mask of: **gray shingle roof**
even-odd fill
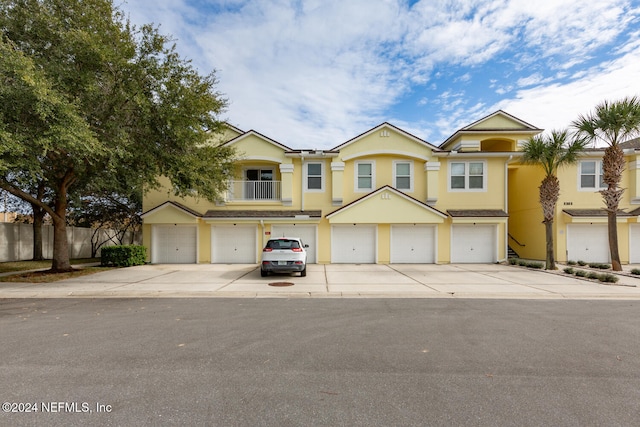
[[[507,217],[509,216],[505,211],[501,210],[479,209],[469,209],[467,210],[447,210],[447,213],[452,217]]]
[[[203,218],[246,218],[250,219],[271,218],[294,218],[302,216],[307,216],[311,218],[320,218],[322,215],[321,210],[308,210],[304,211],[298,210],[209,210],[204,214]]]
[[[600,208],[602,209],[563,209],[563,213],[564,212],[571,216],[576,217],[598,217],[607,216],[607,210]],[[618,216],[633,216],[636,214],[626,212],[619,210],[617,213]]]

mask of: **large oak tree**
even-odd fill
[[[189,62],[179,56],[171,39],[152,26],[133,27],[110,0],[0,0],[0,187],[42,209],[50,215],[54,224],[54,250],[52,270],[69,270],[70,266],[66,229],[68,201],[71,194],[86,194],[87,188],[107,192],[127,182],[136,188],[158,186],[157,177],[168,176],[177,195],[197,195],[213,201],[225,189],[234,156],[232,150],[209,142],[211,134],[219,131],[223,125],[218,116],[226,106],[226,101],[215,89],[217,82],[213,73],[201,76]],[[51,200],[41,200],[27,189],[44,185],[51,194]]]

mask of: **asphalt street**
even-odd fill
[[[326,426],[454,425],[501,426],[633,426],[640,421],[640,301],[619,301],[391,299],[84,299],[0,299],[0,402],[4,402],[0,425],[22,426],[33,425],[62,426],[99,425]]]

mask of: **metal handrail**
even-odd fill
[[[526,244],[523,244],[521,243],[514,237],[509,233],[508,232],[508,237],[510,238],[516,243],[520,246],[522,247],[526,247]]]

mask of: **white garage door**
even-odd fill
[[[452,244],[451,263],[492,263],[497,261],[497,245],[496,241],[497,225],[453,225],[452,230]]]
[[[435,251],[436,243],[434,226],[415,225],[391,225],[391,248],[390,259],[391,263],[435,263]]]
[[[567,229],[567,260],[604,263],[610,261],[610,255],[608,243],[608,228],[606,224],[568,224]]]
[[[193,225],[154,225],[152,235],[153,244],[152,257],[152,263],[197,263],[197,226]]]
[[[271,237],[298,237],[302,239],[303,243],[309,246],[306,250],[307,252],[307,263],[317,263],[316,252],[316,226],[312,225],[281,224],[283,225],[272,225]]]
[[[333,226],[331,236],[331,263],[376,263],[376,226]]]
[[[257,245],[256,238],[257,230],[257,226],[212,226],[211,237],[211,248],[212,252],[211,259],[211,263],[224,263],[231,264],[235,263],[242,264],[251,264],[256,263]]]
[[[635,264],[640,264],[640,224],[630,224],[630,232],[629,241],[630,246],[629,250],[630,254],[630,263]]]

